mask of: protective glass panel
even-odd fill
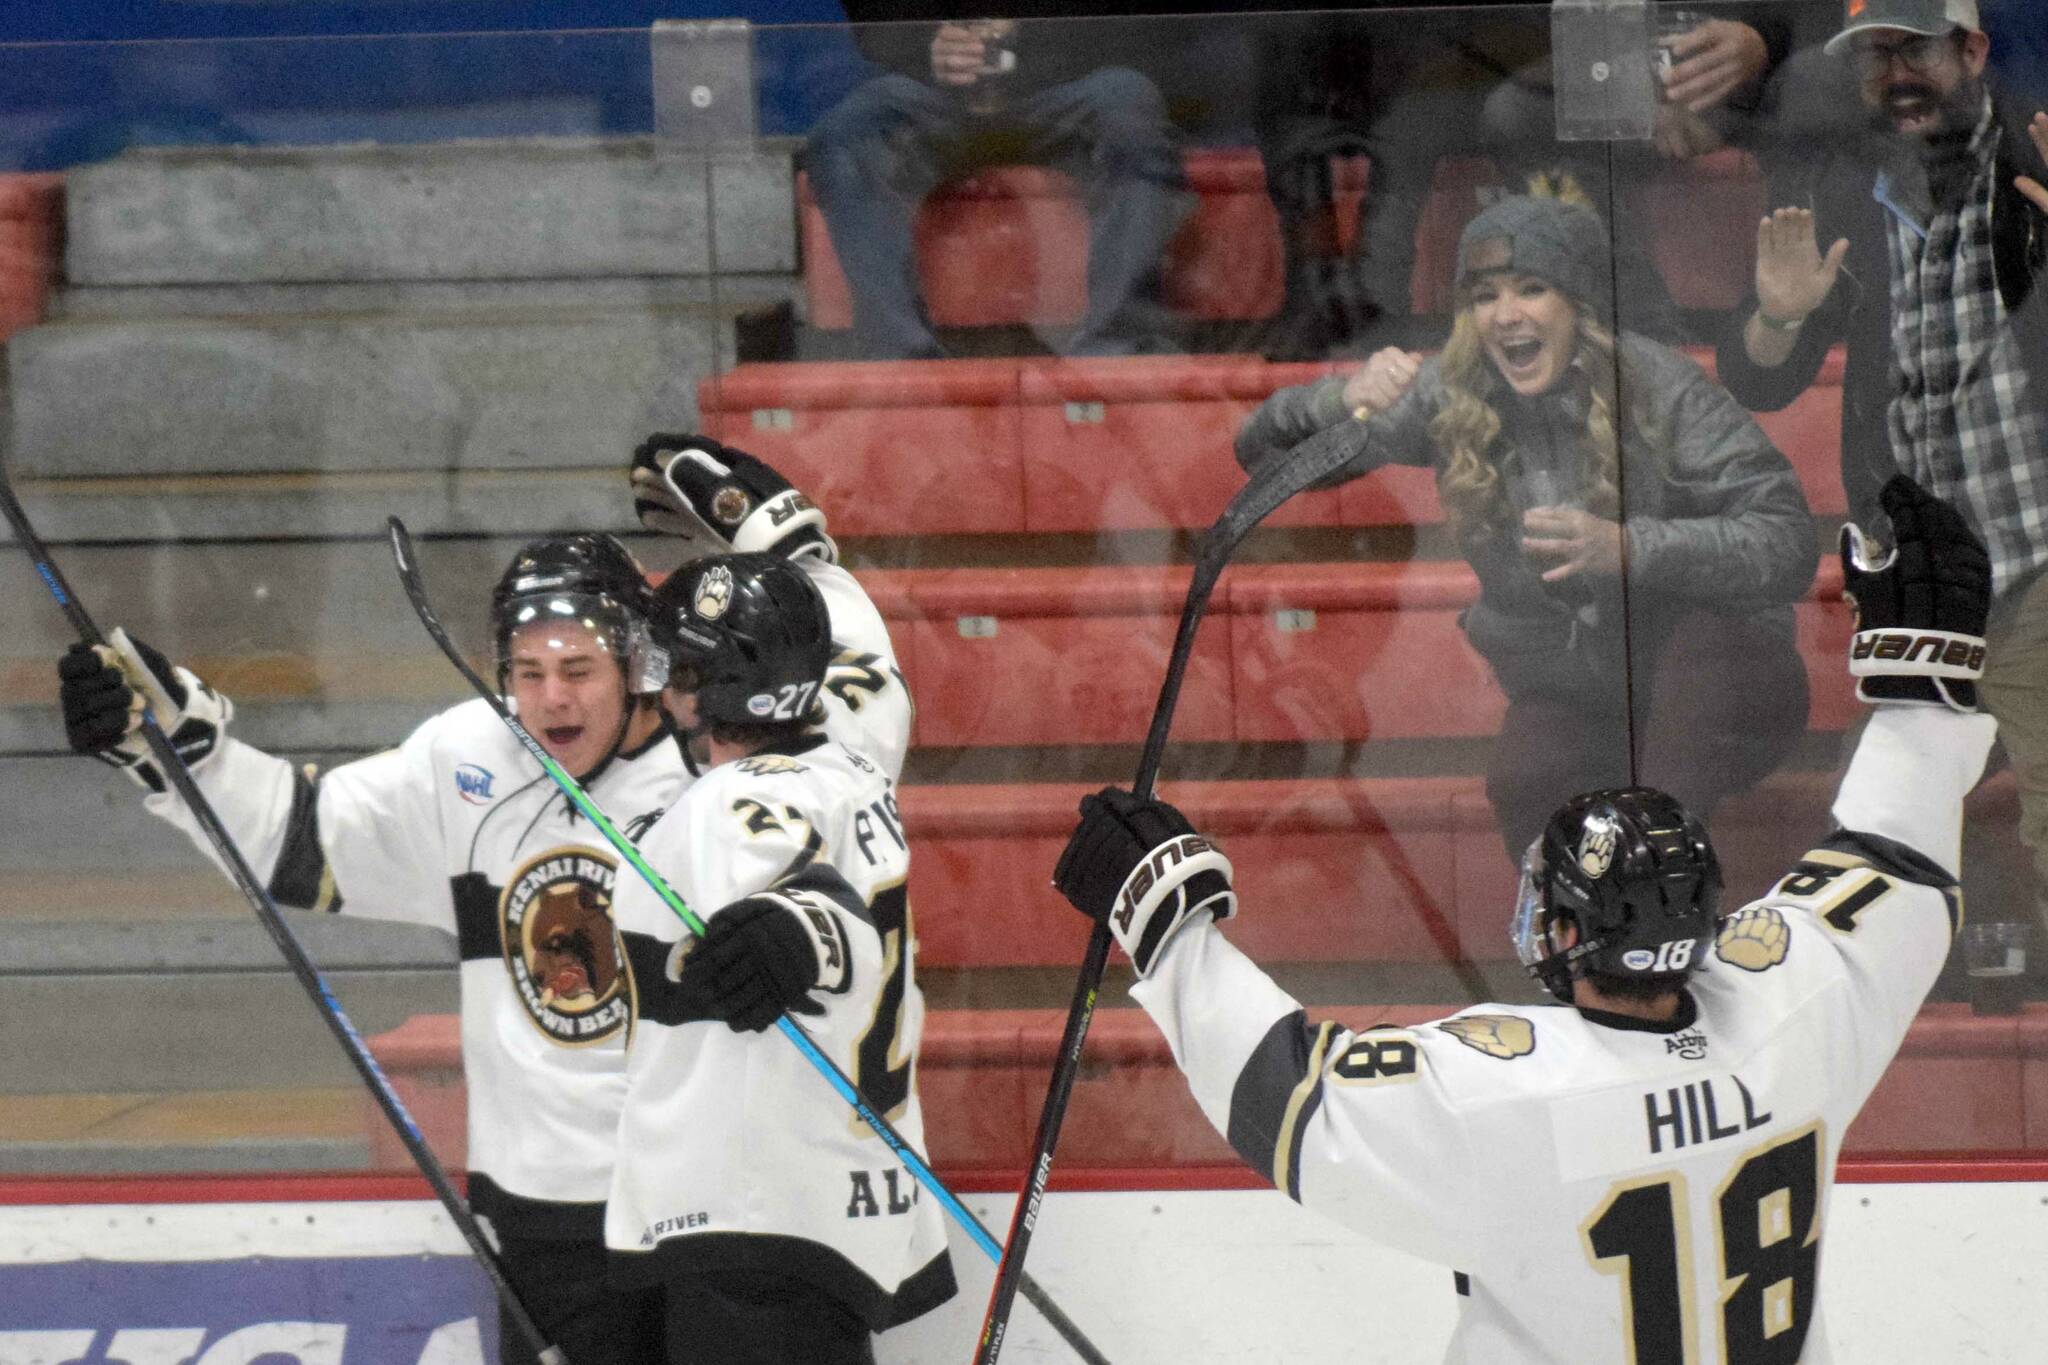
[[[515,1240],[532,1206],[602,1199],[621,1150],[643,1183],[612,1211],[629,1263],[724,1218],[679,1172],[823,1131],[839,1146],[790,1150],[826,1239],[925,1220],[956,1194],[981,1231],[947,1220],[959,1296],[876,1339],[883,1361],[966,1359],[1025,1172],[1090,928],[1050,883],[1082,796],[1138,772],[1192,581],[1223,564],[1186,655],[1158,788],[1231,858],[1239,909],[1207,1014],[1239,1029],[1178,1064],[1123,949],[1111,954],[1027,1264],[1070,1328],[1019,1302],[1010,1351],[1127,1360],[1431,1358],[1464,1307],[1440,1267],[1496,1278],[1427,1192],[1460,1141],[1402,1105],[1475,1051],[1502,1074],[1550,1063],[1551,998],[1515,958],[1516,864],[1563,800],[1597,787],[1657,786],[1701,817],[1734,911],[1779,884],[1815,911],[1804,941],[1752,916],[1731,948],[1650,932],[1600,960],[1644,974],[1707,959],[1700,999],[1762,999],[1807,957],[1870,955],[1838,1017],[1799,1020],[1810,1057],[1904,1040],[1865,1105],[1848,1095],[1823,1117],[1853,1171],[1896,1156],[2040,1153],[2047,937],[2025,818],[2033,566],[2033,205],[2012,180],[2041,161],[2023,125],[2048,87],[2020,6],[1983,5],[1991,45],[1865,35],[1831,56],[1840,5],[1559,3],[1550,6],[792,26],[685,20],[607,32],[0,46],[7,475],[79,603],[230,698],[180,737],[257,874],[329,984],[443,1162]],[[340,1189],[415,1198],[412,1161],[261,925],[160,795],[71,752],[51,666],[78,635],[19,551],[0,559],[0,759],[16,819],[0,848],[0,1171],[17,1198],[104,1202],[115,1175],[159,1178],[137,1200],[200,1198],[188,1177],[342,1174]],[[786,550],[811,519],[714,445],[675,474],[684,511],[638,518],[625,470],[651,433],[696,433],[758,458],[817,505],[849,578],[813,569],[834,617],[826,714],[873,770],[830,832],[765,787],[690,805],[679,753],[617,682],[656,677],[645,642],[510,684],[522,718],[703,916],[803,865],[826,1013],[803,1021],[928,1156],[943,1190],[916,1184],[798,1063],[768,1125],[687,1144],[742,1108],[686,1086],[683,1038],[731,1038],[677,982],[685,933],[434,647],[394,570],[385,518],[403,518],[432,607],[486,690],[497,684],[491,592],[517,551],[550,533],[612,532],[657,582],[726,542]],[[1888,545],[1877,489],[1900,468],[1952,499],[1992,544],[1985,699],[2005,738],[1963,821],[1961,935],[1895,852],[1819,848],[1861,727],[1836,534],[1851,519]],[[1601,1131],[1660,1144],[1805,1105],[1856,1062],[1719,1081],[1681,1027],[1643,1065],[1662,1099]],[[1559,1244],[1603,1272],[1656,1220],[1648,1194],[1614,1199],[1570,1116],[1531,1108],[1514,1137],[1579,1173]],[[1419,1173],[1377,1196],[1368,1233],[1433,1258],[1404,1271],[1271,1193],[1327,1209],[1339,1118]],[[497,1350],[488,1287],[457,1262],[447,1300],[383,1331],[395,1358]],[[1954,1335],[1925,1341],[1842,1286],[1836,1353],[1862,1360],[1942,1358]],[[1227,1266],[1257,1290],[1205,1298],[1165,1273],[1120,1296],[1106,1242],[1135,1264]],[[1630,869],[1624,821],[1575,827],[1546,867]],[[747,583],[698,580],[662,608],[702,629],[747,612]],[[62,1281],[19,1282],[0,1334],[83,1327],[47,1314]],[[74,688],[71,734],[104,745],[120,729],[103,691]],[[1315,459],[1316,480],[1216,532],[1247,478],[1272,490]],[[810,794],[808,751],[753,756],[748,779]],[[737,695],[797,714],[815,693],[761,671]],[[1759,1312],[1798,1321],[1812,1300],[1795,1265]],[[1394,1338],[1357,1266],[1417,1306]],[[1789,1227],[1805,1186],[1787,1176],[1757,1206]],[[1898,786],[1938,807],[1942,780],[1914,770]]]

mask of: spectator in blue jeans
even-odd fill
[[[1090,223],[1086,314],[1065,349],[1075,355],[1121,355],[1163,349],[1168,320],[1157,293],[1163,250],[1190,207],[1176,136],[1154,82],[1131,68],[1095,65],[1101,53],[1082,27],[984,19],[941,23],[934,33],[892,25],[865,34],[864,44],[890,71],[860,85],[813,128],[803,162],[849,284],[858,343],[869,358],[938,358],[944,355],[919,293],[912,228],[919,203],[937,185],[993,165],[1050,164],[1082,186]]]

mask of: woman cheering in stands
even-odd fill
[[[1818,555],[1808,508],[1791,466],[1748,415],[1692,361],[1664,346],[1612,328],[1605,232],[1592,211],[1551,198],[1509,197],[1481,212],[1460,239],[1455,327],[1437,358],[1383,349],[1355,373],[1276,392],[1237,437],[1238,460],[1250,471],[1316,433],[1341,425],[1357,451],[1333,482],[1359,477],[1390,462],[1432,466],[1452,532],[1479,579],[1479,599],[1460,618],[1469,640],[1491,665],[1510,703],[1489,761],[1488,792],[1510,858],[1519,858],[1558,801],[1583,790],[1642,783],[1668,790],[1699,814],[1775,769],[1806,724],[1807,692],[1789,606],[1809,585]]]

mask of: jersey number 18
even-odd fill
[[[1724,1365],[1797,1365],[1811,1319],[1819,1253],[1820,1130],[1817,1124],[1752,1154],[1722,1184],[1716,1199]],[[1615,1187],[1581,1228],[1581,1238],[1597,1270],[1622,1277],[1630,1361],[1637,1365],[1700,1365],[1695,1350],[1692,1257],[1685,1178],[1676,1173]]]

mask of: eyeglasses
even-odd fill
[[[1949,35],[1921,35],[1888,47],[1858,45],[1852,52],[1852,61],[1858,77],[1865,81],[1874,81],[1884,78],[1895,61],[1911,73],[1925,75],[1933,72],[1954,49]]]

